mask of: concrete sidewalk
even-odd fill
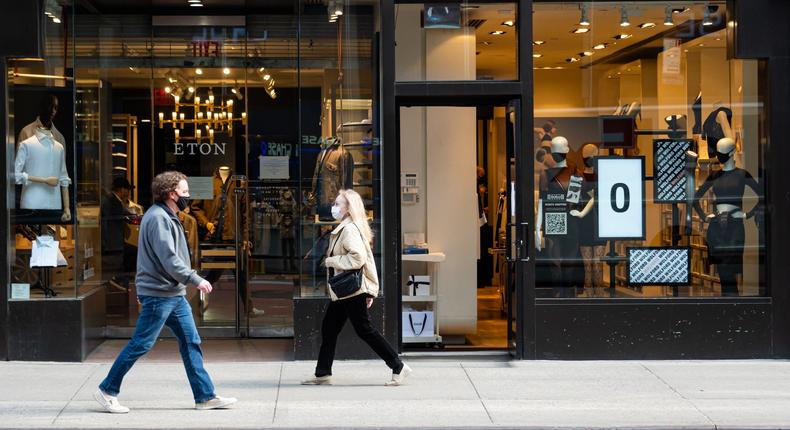
[[[690,429],[755,428],[790,428],[790,361],[673,361],[653,362],[465,361],[416,358],[407,360],[416,371],[405,387],[383,387],[390,374],[383,364],[376,361],[337,362],[335,369],[335,386],[303,387],[298,382],[313,371],[313,362],[265,362],[207,363],[219,395],[236,396],[241,400],[232,410],[194,411],[191,394],[181,363],[140,362],[127,377],[120,400],[133,411],[127,415],[100,413],[91,396],[109,369],[109,363],[80,364],[0,362],[0,428],[184,428],[221,429],[242,428],[356,428],[369,427],[414,428],[678,428]]]

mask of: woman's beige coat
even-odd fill
[[[350,218],[346,218],[332,231],[325,261],[325,267],[334,269],[336,275],[348,270],[364,269],[362,287],[358,293],[348,297],[364,294],[377,298],[379,290],[379,284],[376,266],[371,247],[364,239],[359,228],[352,222]],[[329,287],[330,296],[332,301],[339,300]]]

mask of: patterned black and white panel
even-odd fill
[[[690,248],[628,248],[628,284],[633,285],[686,285],[690,283]]]
[[[692,148],[692,140],[658,139],[654,141],[654,198],[656,203],[673,203],[684,202],[686,198],[686,178],[684,172],[685,158],[686,151]]]

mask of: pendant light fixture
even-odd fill
[[[580,6],[580,18],[579,25],[582,26],[590,26],[590,23],[588,15],[588,7],[586,3],[581,3]]]
[[[627,27],[631,25],[629,19],[628,13],[625,6],[621,6],[621,17],[620,26],[623,27]]]
[[[672,14],[673,14],[672,7],[670,6],[666,6],[665,11],[665,16],[664,23],[662,23],[666,26],[673,26],[674,24]]]

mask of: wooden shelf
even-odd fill
[[[442,343],[442,338],[438,334],[434,336],[408,337],[403,337],[402,339],[403,343]]]

